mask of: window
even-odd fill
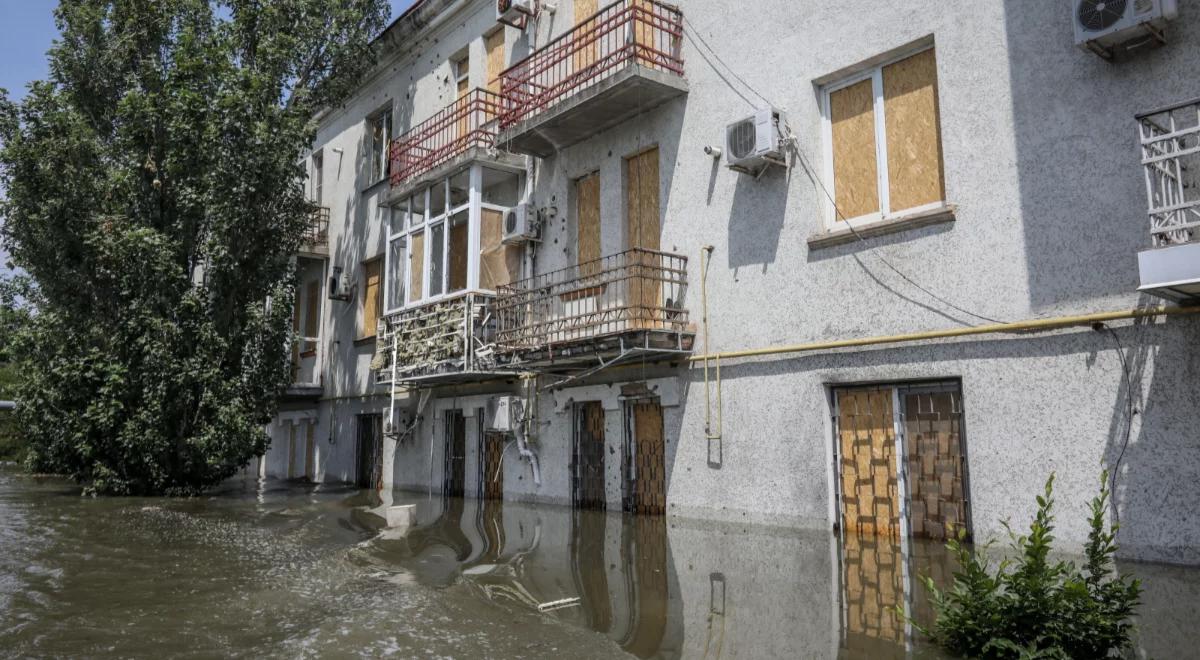
[[[505,31],[502,27],[485,36],[486,74],[486,88],[490,91],[497,94],[501,93],[501,84],[500,75],[506,67],[505,42]]]
[[[311,164],[312,169],[311,182],[311,189],[312,200],[317,207],[322,206],[323,202],[323,184],[324,180],[323,167],[323,151],[317,151],[312,155]]]
[[[368,121],[370,144],[368,170],[368,184],[372,185],[386,178],[390,171],[389,147],[392,135],[392,112],[390,107],[372,116]]]
[[[377,333],[377,323],[381,316],[383,290],[381,281],[383,261],[379,257],[363,263],[362,314],[362,325],[359,338],[363,339],[374,338]]]
[[[831,182],[835,206],[832,213],[834,228],[847,219],[887,219],[941,207],[945,199],[938,102],[935,50],[929,48],[866,71],[823,89],[822,100],[826,140],[826,177]]]
[[[469,91],[469,80],[470,64],[469,53],[465,52],[460,55],[451,61],[452,74],[455,81],[457,96],[459,98],[463,97]]]

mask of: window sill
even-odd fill
[[[390,177],[387,176],[373,183],[367,185],[360,191],[362,195],[368,195],[373,193],[382,186],[390,183]]]
[[[810,250],[819,249],[853,242],[861,239],[866,239],[937,224],[954,222],[957,206],[952,204],[945,204],[933,208],[871,221],[854,223],[852,230],[848,225],[810,236],[806,242]]]

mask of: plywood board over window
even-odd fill
[[[501,27],[485,37],[487,89],[494,93],[501,94],[501,86],[500,75],[505,68],[505,30]]]
[[[884,67],[882,73],[890,197],[890,207],[894,210],[905,210],[941,201],[945,198],[939,120],[936,61],[934,51],[930,49]]]
[[[491,209],[481,209],[481,230],[480,287],[485,290],[495,290],[500,286],[514,282],[519,278],[521,258],[521,247],[502,244],[503,230],[503,212]]]
[[[452,219],[449,238],[449,292],[461,291],[467,287],[469,253],[468,236],[468,223],[464,217],[461,221],[455,223]]]
[[[597,0],[575,0],[574,11],[574,19],[579,33],[583,35],[573,56],[574,71],[579,72],[595,64],[599,60],[600,45],[597,22],[589,19],[598,12]]]
[[[599,173],[593,173],[578,179],[576,185],[577,253],[577,264],[586,265],[581,270],[580,275],[590,275],[597,269],[599,264],[593,263],[601,258],[600,182]]]
[[[627,246],[656,250],[660,250],[659,183],[659,153],[657,148],[652,148],[626,160],[626,175],[627,221],[626,232]]]
[[[410,271],[411,285],[409,297],[409,301],[413,302],[423,298],[425,251],[425,235],[424,230],[413,234],[410,250]]]
[[[851,218],[878,212],[880,208],[877,178],[876,134],[872,80],[867,79],[831,93],[829,97],[829,105],[832,134],[835,197],[840,219]]]
[[[377,325],[382,308],[382,259],[376,258],[363,264],[364,279],[362,309],[362,326],[360,338],[374,338],[377,333]]]

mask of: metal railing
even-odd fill
[[[681,49],[683,30],[682,13],[675,7],[656,0],[619,0],[600,11],[515,65],[500,74],[501,88],[507,107],[501,121],[502,127],[506,128],[549,108],[559,101],[609,77],[626,65],[635,64],[683,76]]]
[[[492,311],[493,299],[490,295],[472,292],[458,295],[395,313],[382,322],[380,340],[386,347],[382,361],[376,365],[376,382],[382,384],[438,375],[489,372],[495,369],[494,339],[496,322]]]
[[[494,307],[499,323],[496,342],[502,352],[519,352],[638,331],[691,332],[684,302],[687,285],[687,257],[647,249],[635,248],[599,259],[548,273],[500,287]]]
[[[1181,244],[1200,240],[1200,98],[1137,116],[1148,201],[1148,208],[1153,244],[1157,247]]]
[[[306,227],[303,239],[304,243],[311,245],[326,245],[328,242],[328,233],[330,221],[330,209],[327,207],[315,207],[311,213],[308,226]]]
[[[497,122],[505,106],[502,97],[485,89],[477,88],[470,91],[434,116],[418,125],[391,143],[389,156],[391,160],[391,185],[399,185],[448,161],[474,147],[491,147],[495,140]]]

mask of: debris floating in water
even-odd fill
[[[581,604],[580,603],[580,597],[573,597],[539,604],[537,607],[538,611],[543,613]]]

